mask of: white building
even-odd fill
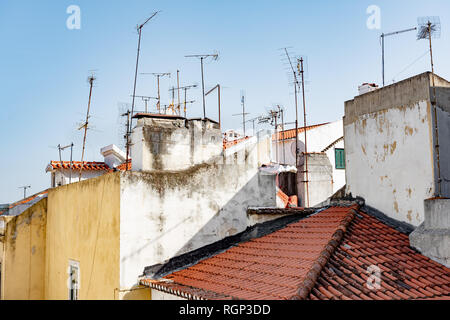
[[[306,192],[306,176],[304,163],[305,141],[305,130],[299,127],[297,137],[298,137],[297,144],[299,150],[298,169],[298,196],[302,206],[313,206],[317,205],[326,200],[335,193],[345,186],[345,157],[343,133],[343,120],[333,122],[310,126],[306,128],[306,134],[308,158],[308,192]],[[296,166],[296,156],[295,129],[280,131],[277,135],[273,135],[272,148],[272,162]]]
[[[113,170],[116,168],[121,169],[120,165],[122,165],[126,160],[126,154],[114,145],[110,145],[103,148],[100,151],[104,158],[104,162],[58,161],[51,161],[49,165],[46,168],[46,173],[51,172],[51,186],[52,188],[80,181],[97,177]],[[81,171],[81,177],[79,176]]]

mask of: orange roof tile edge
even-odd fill
[[[276,141],[292,139],[295,138],[295,128],[283,131],[277,132],[278,133],[272,135],[272,141]],[[306,131],[320,127],[331,123],[330,122],[326,123],[308,126],[306,127]],[[301,127],[302,128],[298,128],[298,133],[303,133],[305,128]]]
[[[110,169],[108,165],[106,163],[102,162],[89,162],[73,161],[72,164],[72,168],[78,170],[82,169],[83,170],[102,170],[106,171]],[[71,167],[71,162],[69,161],[51,161],[50,164],[53,170],[62,168],[65,169],[70,169]]]
[[[236,140],[228,141],[224,139],[223,142],[223,149],[225,150],[231,148],[231,147],[249,139],[251,138],[247,136],[248,137],[241,138]]]
[[[26,198],[22,200],[16,202],[9,205],[8,210],[11,209],[12,209],[19,205],[25,204],[31,201],[40,196],[48,193],[48,190],[45,190],[41,192]],[[3,215],[6,211],[6,210],[0,212],[0,215]]]

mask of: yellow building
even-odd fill
[[[100,299],[104,300],[121,299],[150,299],[149,289],[125,290],[119,286],[119,270],[120,266],[119,251],[119,177],[119,173],[112,173],[96,178],[49,190],[48,197],[41,200],[19,215],[12,217],[4,217],[5,224],[1,287],[1,298],[5,300],[17,299],[22,300],[63,300],[72,299],[89,300]]]

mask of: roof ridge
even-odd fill
[[[336,249],[340,244],[346,232],[349,225],[353,220],[357,213],[357,209],[351,208],[347,214],[342,220],[319,256],[316,260],[312,265],[310,270],[303,281],[299,286],[296,294],[291,297],[290,300],[306,300],[309,296],[311,291],[314,287],[323,269],[332,255]]]

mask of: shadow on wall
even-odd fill
[[[223,182],[216,178],[214,173],[210,173],[209,181],[215,181],[207,187],[213,189],[217,186],[213,184],[220,184],[221,189],[229,189],[228,191],[234,194],[224,205],[220,207],[215,198],[213,192],[210,197],[204,199],[203,205],[211,210],[205,214],[212,217],[203,225],[198,221],[205,213],[198,208],[197,216],[190,216],[180,221],[168,230],[161,226],[159,235],[131,253],[123,257],[121,261],[128,260],[133,260],[139,256],[145,254],[151,250],[156,250],[159,257],[170,257],[166,259],[159,260],[163,264],[172,258],[195,250],[246,230],[251,225],[247,216],[247,208],[256,206],[267,207],[274,207],[276,203],[275,175],[264,175],[258,171],[238,190],[232,190],[238,182],[231,178]],[[161,244],[169,238],[180,242],[177,251],[170,252]],[[219,166],[215,166],[215,171],[216,175],[223,175],[229,170],[237,171],[230,165]],[[189,234],[193,229],[193,236],[183,240],[183,235]],[[157,214],[163,219],[167,213],[162,210]],[[149,261],[141,270],[148,266],[155,265],[155,263]],[[164,224],[165,218],[160,221]]]
[[[199,244],[206,245],[236,234],[246,230],[249,226],[249,220],[247,216],[247,209],[250,207],[274,207],[276,203],[276,195],[275,180],[273,176],[263,175],[260,172],[251,178],[248,183],[244,186],[209,220],[207,224],[202,227],[176,254],[175,257],[199,248]]]

